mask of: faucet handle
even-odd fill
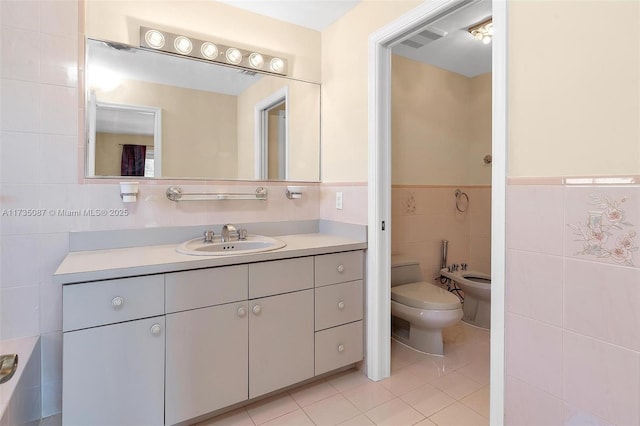
[[[204,233],[204,242],[207,243],[212,243],[214,239],[214,235],[215,235],[213,230],[205,230]]]
[[[247,239],[247,233],[248,235],[247,229],[243,228],[239,229],[238,228],[237,234],[238,232],[238,240],[242,241]]]

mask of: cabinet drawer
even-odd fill
[[[67,331],[114,323],[164,314],[164,275],[151,275],[144,276],[63,286],[63,331]]]
[[[272,295],[313,288],[313,257],[299,258],[249,264],[249,299],[264,297]]]
[[[316,287],[338,283],[358,280],[363,278],[363,255],[362,251],[353,251],[319,256],[315,256],[315,283]]]
[[[359,361],[363,359],[363,321],[356,322],[333,328],[315,333],[315,375],[319,375],[327,372]]]
[[[234,302],[247,299],[248,289],[248,265],[243,265],[232,266],[171,273],[166,274],[166,309],[168,313]]]
[[[317,331],[362,319],[363,311],[363,280],[356,281],[320,287],[315,289],[315,330]]]

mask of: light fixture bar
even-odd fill
[[[250,70],[282,75],[287,75],[288,67],[288,61],[284,58],[230,46],[211,41],[201,40],[152,28],[140,26],[140,47],[193,58],[214,62]]]

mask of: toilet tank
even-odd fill
[[[391,287],[395,286],[410,283],[423,281],[423,276],[421,271],[419,262],[415,259],[409,257],[394,255],[391,258]]]

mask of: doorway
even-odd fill
[[[390,236],[391,200],[391,111],[390,103],[391,83],[391,48],[418,33],[428,24],[448,14],[452,7],[473,3],[473,0],[455,2],[430,0],[372,34],[369,39],[369,194],[367,285],[367,375],[375,381],[390,376],[390,266],[391,240]],[[493,1],[493,20],[494,26],[492,64],[492,174],[491,257],[492,292],[491,333],[491,424],[502,424],[504,409],[504,302],[505,236],[506,140],[506,1]]]

